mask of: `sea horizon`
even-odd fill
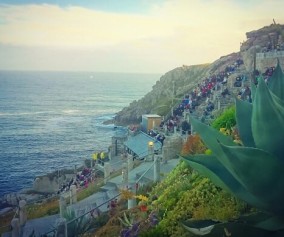
[[[33,69],[35,70],[30,69],[26,70],[27,69],[0,69],[0,72],[13,72],[34,73],[41,72],[46,73],[50,72],[59,73],[93,73],[112,74],[141,74],[150,75],[154,75],[158,76],[159,79],[165,72],[130,72],[116,71],[118,72],[112,71],[100,71],[82,70],[55,70],[37,69]]]

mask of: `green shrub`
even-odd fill
[[[155,227],[151,229],[140,233],[139,236],[140,237],[168,237],[168,235],[165,235],[165,234],[160,226],[155,226]]]
[[[215,129],[220,130],[220,128],[225,128],[230,129],[236,125],[235,112],[236,112],[235,107],[236,106],[232,106],[232,107],[227,108],[222,114],[213,121],[211,126],[214,128],[217,128]]]
[[[238,200],[223,190],[217,187],[207,178],[205,178],[194,171],[184,162],[180,162],[177,166],[161,183],[157,184],[150,193],[151,196],[155,196],[158,198],[152,203],[153,207],[158,208],[161,221],[158,225],[158,228],[161,229],[163,236],[188,236],[187,232],[179,223],[180,221],[187,220],[191,218],[195,218],[199,219],[206,218],[210,218],[221,221],[234,219],[244,212],[246,207],[245,203]],[[147,232],[151,233],[152,230]]]

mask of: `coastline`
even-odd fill
[[[2,195],[0,198],[0,216],[8,212],[17,207],[20,200],[26,200],[27,204],[35,203],[39,203],[48,199],[56,197],[59,189],[60,191],[60,186],[62,186],[70,180],[70,176],[75,177],[77,172],[82,171],[85,166],[85,160],[82,165],[75,170],[74,168],[58,170],[47,174],[35,177],[34,181],[31,187],[26,187],[20,190]],[[53,192],[42,192],[34,188],[36,180],[42,178],[48,179],[57,183],[58,190]],[[45,182],[41,185],[51,185]]]
[[[61,184],[70,180],[70,176],[73,175],[74,178],[78,172],[82,171],[85,166],[86,168],[88,163],[90,159],[85,159],[79,167],[74,167],[66,168],[41,175],[35,177],[31,186],[23,188],[17,191],[7,193],[0,196],[0,216],[8,212],[17,206],[20,200],[26,200],[28,204],[43,201],[47,199],[55,197],[57,191],[51,192],[44,192],[37,190],[34,188],[36,180],[40,178],[46,177],[51,180],[56,180],[54,181],[59,188],[59,183]],[[111,120],[106,120],[101,123],[104,125],[114,125],[114,131],[117,128],[114,123],[115,119],[109,119]],[[46,183],[41,186],[51,185]],[[69,175],[69,180],[65,177]],[[109,150],[108,149],[109,146],[104,149]],[[124,126],[118,126],[124,128]],[[57,180],[58,178],[59,176],[59,180]]]

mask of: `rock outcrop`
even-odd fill
[[[61,187],[61,186],[65,184],[66,185],[71,179],[75,177],[74,170],[62,170],[59,176],[57,172],[55,172],[45,175],[37,177],[34,181],[33,186],[33,190],[34,192],[43,193],[56,193]]]

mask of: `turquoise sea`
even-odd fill
[[[0,182],[0,196],[11,192],[15,192],[31,186],[35,177],[63,168],[72,168],[76,165],[82,165],[85,158],[90,158],[94,152],[106,151],[111,142],[111,138],[114,133],[114,125],[103,125],[104,121],[111,119],[115,114],[134,100],[138,100],[150,91],[152,87],[161,76],[157,74],[97,73],[83,72],[22,72],[0,71],[0,165],[1,169]]]

